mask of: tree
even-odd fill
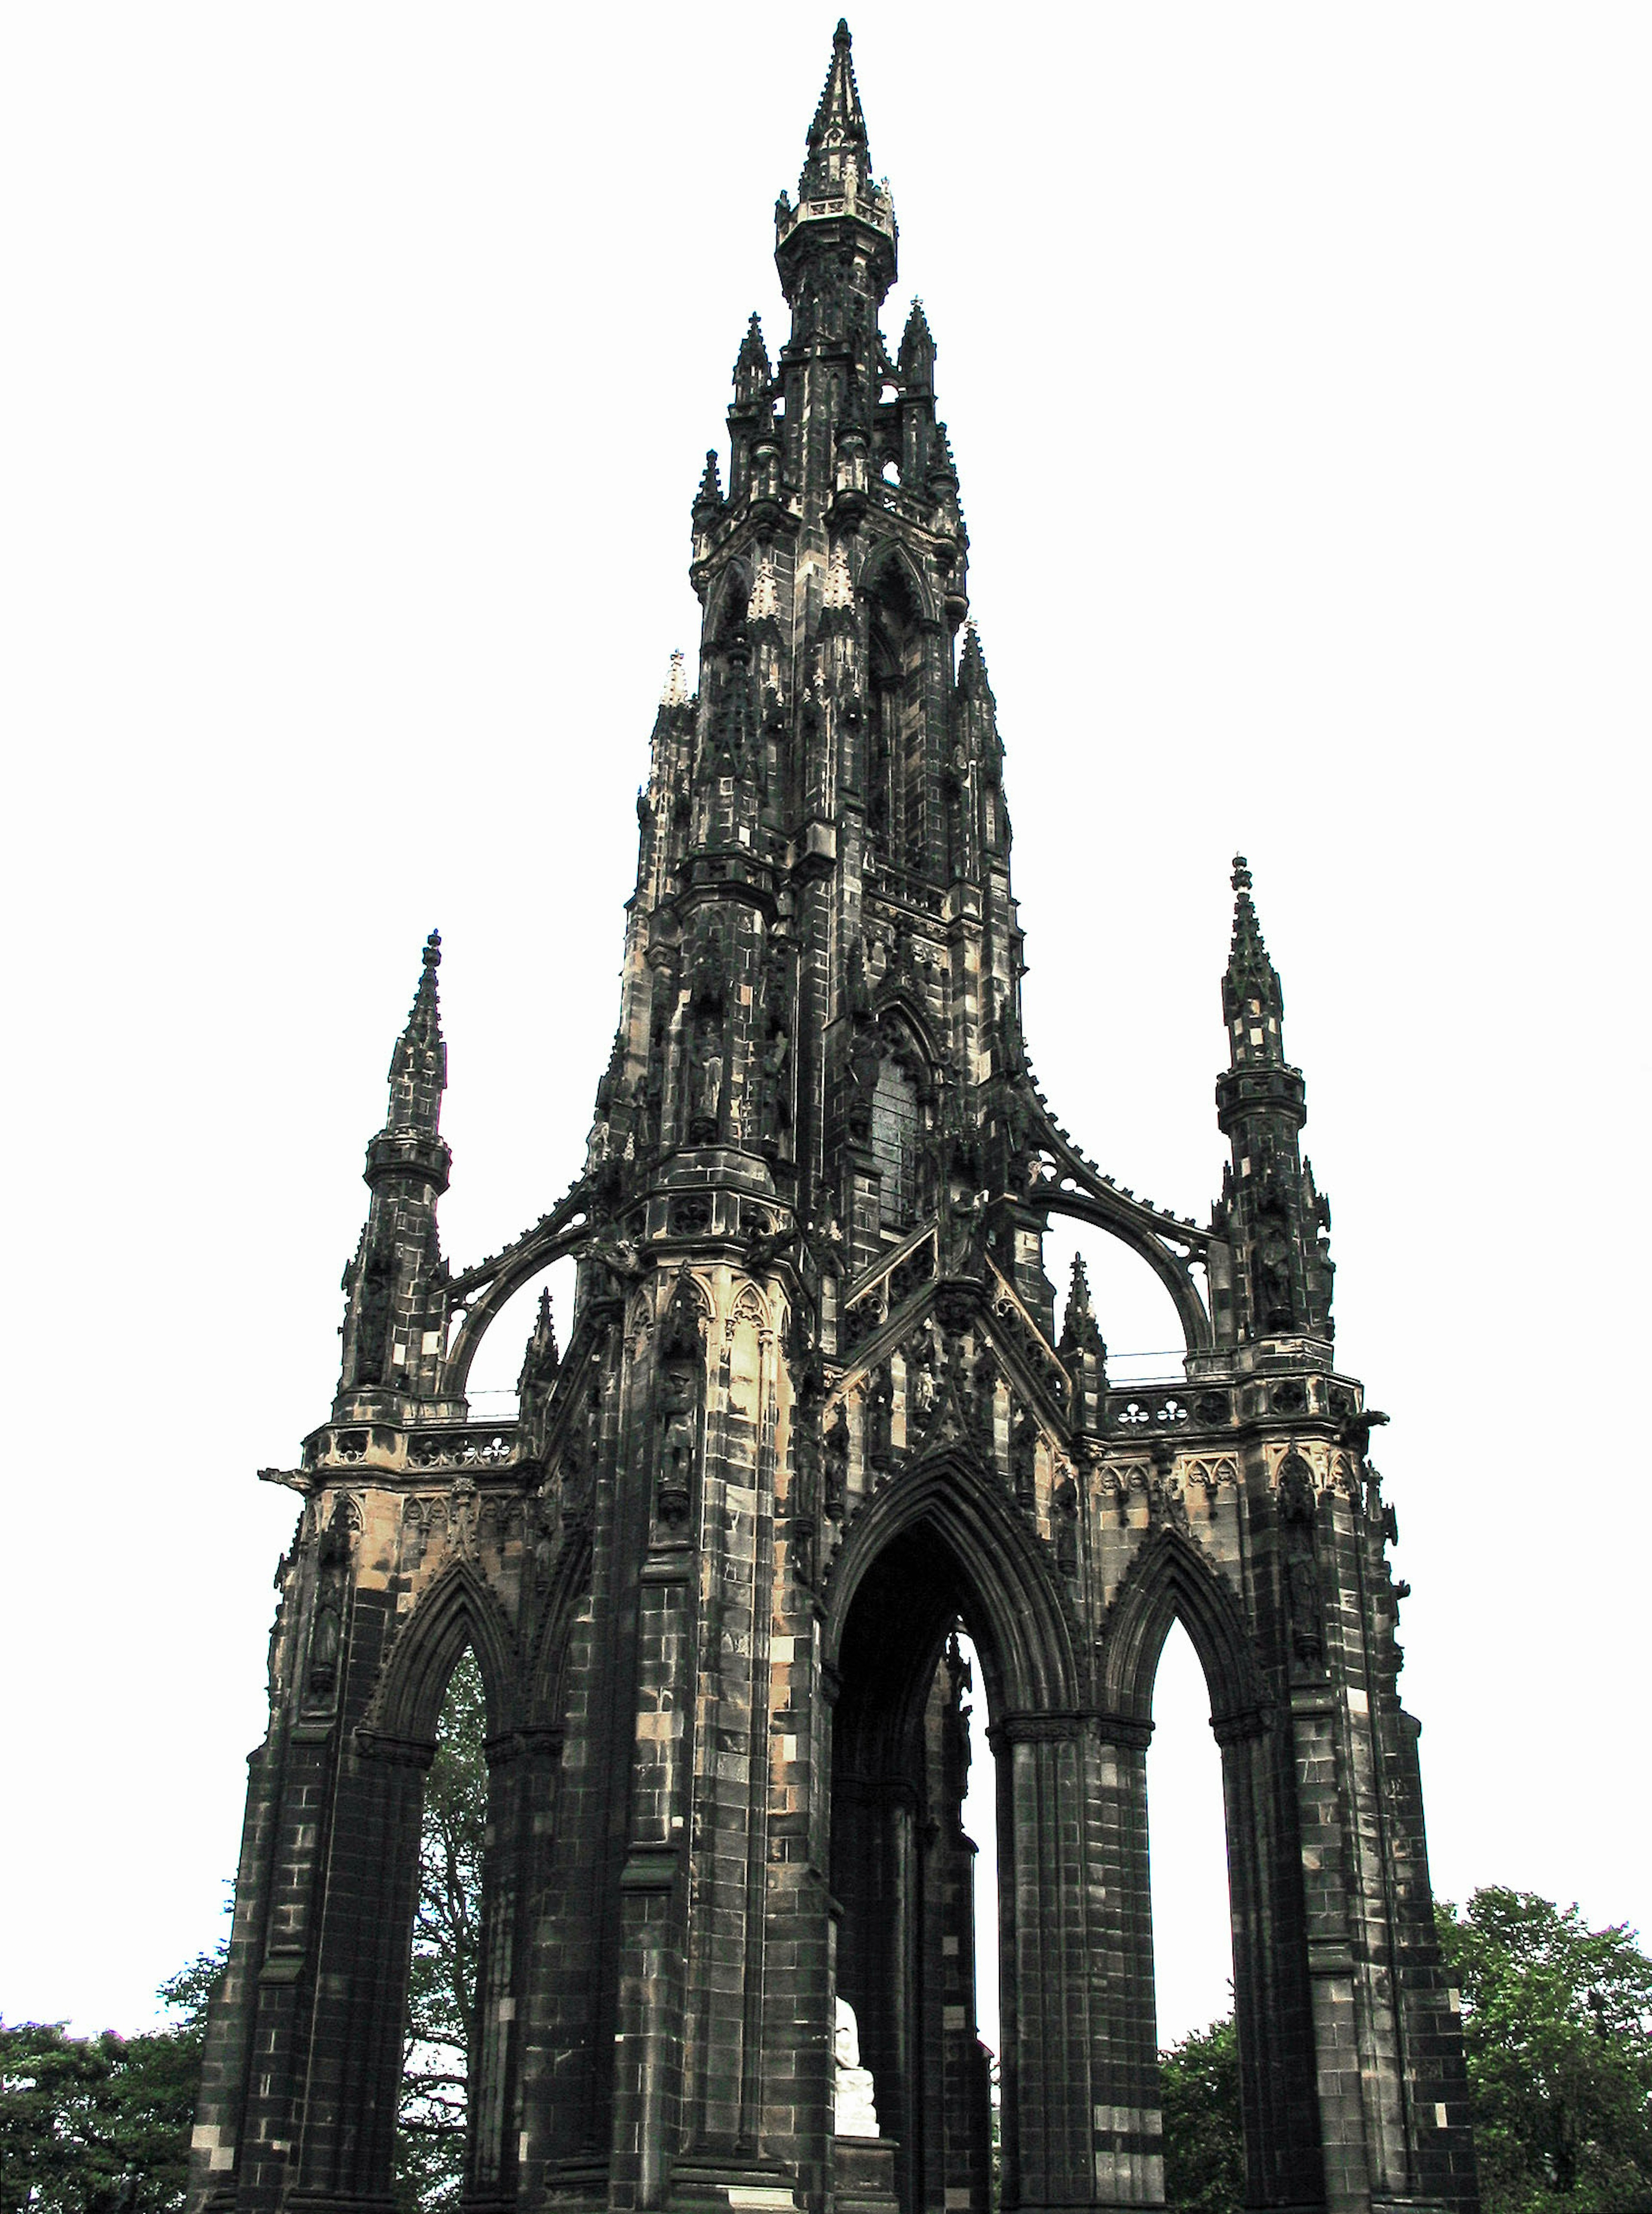
[[[1487,2214],[1621,2214],[1639,2205],[1652,2209],[1652,1963],[1625,1924],[1591,1930],[1575,1905],[1563,1909],[1533,1893],[1490,1887],[1475,1891],[1464,1911],[1445,1902],[1438,1909],[1439,1936],[1448,1972],[1459,1990],[1482,2188]]]
[[[1245,2168],[1241,2119],[1237,2035],[1232,2015],[1190,2034],[1160,2055],[1166,2199],[1180,2214],[1239,2214],[1245,2202]]]
[[[162,2029],[125,2037],[109,2030],[90,2038],[72,2038],[61,2023],[0,2026],[0,2214],[172,2214],[183,2205],[190,2138],[199,2088],[206,2007],[225,1960],[222,1947],[163,1983],[158,1995],[179,2019]]]
[[[444,2214],[457,2205],[462,2185],[480,1945],[482,1875],[487,1796],[485,1692],[479,1668],[467,1650],[450,1681],[425,1793],[421,1831],[419,1897],[413,1927],[404,2076],[396,2140],[396,2198],[402,2214]]]

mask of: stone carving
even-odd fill
[[[836,2135],[876,2138],[881,2134],[876,2111],[873,2077],[861,2064],[856,2018],[850,2004],[840,1996],[835,2001],[835,2129]]]
[[[661,1535],[676,1540],[683,1535],[689,1521],[698,1448],[699,1384],[704,1359],[698,1306],[685,1271],[678,1280],[664,1318],[658,1349],[660,1362],[659,1401],[660,1450],[655,1515]]]
[[[351,1556],[350,1502],[342,1493],[335,1498],[331,1519],[318,1546],[316,1592],[310,1632],[308,1687],[311,1694],[324,1697],[336,1691],[339,1675]]]
[[[881,1363],[869,1376],[866,1388],[866,1451],[869,1467],[882,1473],[892,1465],[892,1386],[888,1363]]]
[[[1054,1489],[1051,1501],[1055,1548],[1058,1569],[1070,1579],[1078,1574],[1078,1526],[1079,1503],[1077,1489],[1070,1475],[1063,1473]]]
[[[841,1400],[835,1408],[824,1439],[824,1466],[823,1512],[833,1520],[841,1520],[845,1511],[851,1439],[846,1409]]]
[[[1039,1426],[1029,1410],[1024,1407],[1017,1410],[1012,1429],[1010,1446],[1012,1482],[1018,1503],[1030,1508],[1036,1501],[1036,1476]]]

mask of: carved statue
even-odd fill
[[[840,1400],[824,1440],[825,1453],[823,1508],[826,1514],[835,1520],[841,1519],[845,1508],[851,1439],[845,1406]]]
[[[1011,1468],[1015,1495],[1019,1502],[1031,1507],[1036,1496],[1036,1470],[1039,1431],[1038,1424],[1024,1407],[1016,1413],[1011,1437]]]
[[[390,1315],[395,1267],[394,1245],[389,1238],[377,1243],[367,1256],[363,1272],[355,1343],[355,1381],[364,1384],[382,1383],[389,1363]]]
[[[312,1694],[325,1695],[335,1688],[342,1646],[342,1627],[350,1557],[351,1506],[342,1492],[335,1497],[332,1515],[319,1544],[317,1587],[310,1633],[308,1688]]]
[[[694,1470],[697,1441],[696,1395],[694,1374],[685,1364],[673,1363],[664,1371],[661,1385],[662,1440],[657,1507],[660,1525],[675,1534],[686,1527],[692,1501]]]
[[[1076,1487],[1070,1476],[1063,1475],[1055,1488],[1052,1496],[1052,1514],[1057,1567],[1062,1575],[1071,1578],[1078,1574],[1078,1526],[1079,1502]]]
[[[887,1363],[880,1365],[869,1377],[866,1390],[867,1460],[872,1468],[880,1471],[889,1469],[892,1459],[892,1385]]]
[[[724,1071],[724,1042],[720,1018],[709,1018],[696,1024],[690,1050],[690,1142],[714,1142],[718,1134]]]
[[[835,2134],[841,2136],[878,2137],[881,2134],[875,2105],[874,2083],[871,2072],[861,2064],[856,2018],[849,2003],[841,1997],[836,1999],[834,2046],[835,2064]]]

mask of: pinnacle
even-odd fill
[[[759,316],[755,311],[751,315],[737,353],[733,372],[737,397],[743,400],[757,397],[768,386],[773,374]]]
[[[441,933],[433,928],[422,950],[419,978],[407,1021],[395,1047],[389,1073],[390,1099],[386,1129],[423,1129],[433,1135],[438,1127],[439,1103],[446,1076],[446,1057],[441,1031],[437,975],[441,959]]]
[[[1223,988],[1225,1017],[1231,1024],[1245,1003],[1253,1003],[1270,1018],[1269,1054],[1278,1053],[1277,1025],[1283,1011],[1280,981],[1269,957],[1252,896],[1252,873],[1244,854],[1233,856],[1231,883],[1235,895],[1232,943]]]
[[[1236,896],[1233,945],[1236,959],[1242,952],[1258,955],[1265,961],[1265,951],[1257,911],[1251,897],[1252,874],[1245,855],[1234,855],[1231,883]]]
[[[724,502],[719,461],[716,450],[707,450],[705,464],[695,499],[696,507],[704,505],[719,509]]]
[[[436,972],[441,963],[441,939],[439,931],[432,928],[422,950],[420,975],[407,1024],[408,1034],[427,1040],[439,1030],[439,1012]]]
[[[671,654],[660,703],[664,708],[685,705],[689,695],[687,688],[685,657],[682,649],[676,649]]]

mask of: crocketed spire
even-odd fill
[[[1072,1265],[1070,1289],[1064,1316],[1059,1350],[1066,1356],[1082,1352],[1104,1360],[1105,1349],[1092,1307],[1086,1264],[1081,1254],[1075,1254]]]
[[[733,375],[737,404],[748,404],[767,394],[774,373],[763,337],[759,315],[752,313],[737,357]]]
[[[846,19],[840,18],[834,36],[832,57],[823,91],[808,135],[809,158],[799,188],[801,198],[819,198],[835,185],[841,186],[841,162],[847,153],[858,160],[860,176],[868,175],[870,159],[868,136],[852,61],[852,38]]]
[[[418,1131],[434,1135],[438,1128],[441,1096],[446,1084],[446,1053],[441,1034],[436,972],[441,962],[439,931],[431,930],[423,951],[421,972],[407,1023],[395,1046],[389,1073],[389,1098],[386,1131]]]
[[[1251,895],[1252,876],[1244,855],[1234,856],[1232,881],[1236,897],[1230,957],[1223,982],[1224,1016],[1228,1026],[1231,1059],[1234,1066],[1268,1063],[1282,1064],[1282,993],[1279,978],[1269,957]]]
[[[921,299],[914,297],[899,349],[898,369],[901,387],[908,393],[927,393],[933,389],[933,368],[937,348]]]

